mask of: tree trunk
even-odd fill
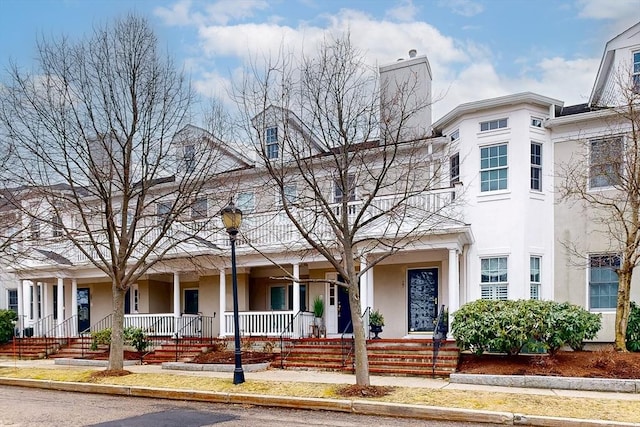
[[[370,384],[368,359],[366,343],[366,335],[361,315],[361,310],[359,286],[357,280],[352,280],[349,289],[349,302],[352,320],[354,339],[354,346],[355,368],[356,384],[362,386],[369,386]]]
[[[124,326],[124,302],[126,291],[122,290],[114,281],[112,284],[113,306],[113,318],[111,330],[111,338],[108,370],[122,370],[124,366],[123,354],[124,340],[123,332]]]
[[[631,273],[624,271],[619,271],[619,277],[616,314],[615,323],[615,347],[616,351],[626,352],[626,332],[628,323],[628,319],[630,311],[630,301]]]

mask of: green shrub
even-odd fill
[[[593,314],[578,306],[567,303],[557,303],[552,301],[524,300],[510,301],[478,300],[464,305],[455,313],[452,328],[453,335],[461,349],[470,350],[477,354],[490,351],[515,355],[525,349],[532,351],[546,351],[552,354],[559,350],[564,344],[569,345],[575,350],[581,349],[584,340],[594,338],[601,326],[600,315]]]
[[[123,329],[124,344],[133,346],[139,353],[144,351],[150,346],[150,341],[147,340],[147,336],[141,328],[129,327]],[[107,328],[100,331],[94,332],[91,333],[92,340],[91,349],[96,350],[98,349],[98,345],[105,344],[110,344],[111,340],[111,328]]]
[[[15,331],[15,323],[14,323],[17,319],[17,314],[12,310],[0,310],[0,344],[8,342],[14,337]]]
[[[636,352],[640,351],[640,307],[635,302],[631,302],[631,305],[626,334],[626,346],[629,351]]]

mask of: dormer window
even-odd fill
[[[640,51],[633,53],[633,77],[634,92],[636,93],[640,93]]]
[[[186,172],[193,172],[195,169],[196,158],[195,157],[195,146],[193,145],[187,145],[185,146],[184,147],[184,158],[185,168]]]
[[[279,148],[277,131],[277,127],[270,127],[266,129],[265,141],[266,143],[266,154],[268,159],[277,159],[279,156]]]

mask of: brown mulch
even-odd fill
[[[235,360],[235,353],[232,351],[214,351],[212,352],[202,353],[195,357],[190,363],[211,364],[233,364]],[[242,351],[242,363],[261,363],[273,361],[277,355],[274,353],[251,351]]]
[[[561,351],[554,355],[522,355],[513,356],[489,354],[478,356],[470,354],[461,354],[458,369],[459,373],[503,375],[539,375],[573,377],[629,379],[640,379],[640,353],[623,353],[617,352],[610,347],[595,351]]]
[[[336,389],[336,394],[343,397],[382,397],[386,396],[392,392],[394,388],[386,386],[369,386],[351,385],[346,386],[342,386]]]

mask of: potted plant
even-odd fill
[[[324,301],[319,295],[314,298],[313,305],[314,323],[313,336],[320,337],[320,331],[322,327],[323,316],[324,312]]]
[[[382,328],[385,324],[383,315],[377,310],[375,310],[370,313],[369,317],[369,321],[370,331],[376,335],[372,339],[379,339],[381,338],[377,335],[382,332]]]

